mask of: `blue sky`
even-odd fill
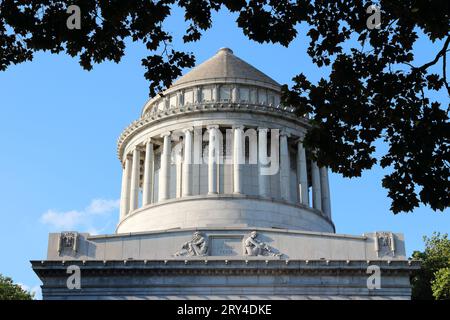
[[[65,229],[103,233],[112,233],[118,220],[117,201],[120,195],[121,169],[116,153],[116,141],[122,130],[137,117],[148,97],[148,85],[143,76],[144,71],[139,62],[147,54],[142,45],[131,44],[120,64],[106,62],[87,72],[81,69],[76,60],[64,55],[37,54],[32,62],[10,67],[6,72],[0,72],[0,135],[2,139],[0,162],[0,273],[10,276],[17,282],[35,290],[41,283],[31,269],[29,260],[45,259],[48,233]],[[366,232],[386,230],[405,233],[407,253],[423,248],[422,235],[429,235],[434,231],[446,232],[450,230],[449,212],[437,213],[423,206],[411,213],[393,215],[389,210],[390,201],[387,197],[387,191],[381,187],[381,180],[385,172],[377,167],[358,178],[345,179],[335,174],[330,175],[333,219],[338,233],[359,234]],[[309,41],[303,33],[287,48],[271,44],[261,45],[248,40],[226,11],[214,15],[214,27],[205,34],[201,41],[186,46],[181,43],[179,35],[186,25],[178,11],[167,22],[167,27],[175,33],[175,46],[194,52],[199,63],[209,58],[221,47],[231,47],[234,53],[281,83],[288,83],[295,74],[302,72],[314,81],[326,75],[326,69],[322,70],[313,65],[305,50]],[[438,45],[420,39],[416,47],[417,63],[430,60]],[[442,90],[435,98],[448,104],[448,98]],[[379,144],[378,152],[382,153],[385,146]]]

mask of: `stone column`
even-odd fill
[[[233,192],[240,195],[243,191],[242,163],[243,165],[245,161],[243,134],[244,129],[242,125],[234,128],[234,132],[233,155]]]
[[[330,192],[328,174],[328,168],[326,167],[321,167],[320,170],[320,174],[321,196],[321,202],[322,210],[325,215],[331,219],[331,209]]]
[[[220,152],[219,147],[218,135],[218,131],[219,125],[213,125],[207,127],[209,135],[208,159],[208,194],[218,194],[218,185],[217,187],[218,181],[217,176],[218,170],[219,156],[218,152]]]
[[[306,154],[305,149],[301,140],[299,139],[297,142],[297,178],[299,189],[300,204],[309,205],[308,179],[307,171],[307,167]]]
[[[120,213],[121,219],[125,218],[125,216],[129,213],[130,203],[130,193],[131,179],[132,157],[128,155],[127,154],[123,170],[122,179],[121,198],[120,209]]]
[[[268,160],[267,153],[267,136],[268,128],[258,128],[258,165],[259,173],[258,177],[259,191],[259,195],[266,198],[270,197],[269,186],[269,175],[262,173],[263,168],[267,168],[268,163],[263,163],[262,160]]]
[[[144,165],[143,193],[143,201],[142,199],[143,206],[149,205],[152,201],[153,188],[154,166],[154,159],[153,144],[151,139],[148,139],[146,143],[146,147]]]
[[[175,197],[178,198],[182,197],[182,152],[181,148],[176,152],[175,157],[176,174],[175,181]]]
[[[170,101],[168,97],[167,96],[163,98],[164,100],[164,104],[165,110],[169,110],[170,108]]]
[[[161,156],[161,165],[159,175],[159,201],[166,200],[169,198],[170,190],[170,175],[171,153],[171,135],[170,131],[165,133],[160,136],[164,139],[163,148]]]
[[[140,155],[141,151],[137,145],[133,151],[132,169],[131,180],[131,185],[130,206],[130,210],[133,211],[137,209],[139,205],[139,191],[140,169]]]
[[[239,97],[238,88],[237,86],[233,86],[231,89],[231,102],[234,102],[235,103],[239,101]]]
[[[217,102],[219,101],[219,87],[220,89],[219,85],[214,85],[212,93],[212,101]]]
[[[182,181],[182,195],[183,197],[192,195],[192,142],[193,144],[192,135],[192,128],[188,128],[183,130],[184,136],[184,153],[183,158]]]
[[[202,88],[200,87],[195,87],[194,90],[194,103],[200,103],[202,100]]]
[[[179,90],[176,94],[177,98],[177,107],[179,108],[183,106],[184,105],[183,98],[183,92]]]
[[[314,161],[311,162],[312,180],[312,190],[313,208],[321,211],[322,210],[321,199],[321,193],[320,176],[320,172],[317,163]]]
[[[288,144],[288,134],[285,132],[281,132],[280,135],[280,192],[282,200],[289,201],[290,199],[290,164]]]

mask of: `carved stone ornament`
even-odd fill
[[[244,242],[244,255],[249,256],[266,256],[281,257],[283,254],[278,251],[267,244],[263,242],[258,239],[258,235],[256,231],[252,231],[245,239]]]
[[[78,233],[76,232],[62,232],[60,233],[58,249],[58,254],[60,254],[65,250],[69,250],[73,252],[74,253],[76,253],[78,248]]]
[[[391,232],[376,232],[375,247],[375,251],[377,252],[377,256],[379,257],[387,255],[390,255],[395,256],[395,243],[394,234]]]
[[[203,235],[203,234],[199,232],[195,232],[193,235],[191,240],[186,242],[182,245],[181,249],[174,254],[174,256],[206,256],[208,253],[208,244],[207,237]]]

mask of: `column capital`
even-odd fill
[[[280,136],[284,136],[289,137],[291,136],[291,134],[284,130],[280,130]]]
[[[127,160],[128,161],[132,161],[132,154],[129,153],[127,154],[123,157],[123,161],[121,161],[121,164],[122,168],[125,168]]]
[[[154,140],[156,140],[152,137],[150,137],[146,139],[144,143],[146,145],[151,144],[155,142]]]
[[[220,128],[219,127],[219,125],[208,125],[207,128],[208,130],[212,130]]]
[[[298,143],[296,144],[301,143],[303,144],[304,138],[304,137],[299,137],[295,139],[295,143]]]
[[[163,138],[167,136],[169,136],[173,133],[169,131],[167,132],[165,132],[160,135],[161,138]]]
[[[244,130],[245,128],[245,126],[243,125],[233,125],[232,128],[233,130],[236,129]]]
[[[258,127],[257,130],[262,132],[266,132],[266,133],[271,129],[263,127]]]
[[[191,132],[195,129],[192,127],[189,127],[182,129],[183,134],[184,133]]]
[[[137,150],[135,151],[144,151],[145,149],[145,147],[146,143],[144,142],[145,143],[135,145],[134,149],[133,150],[133,151]]]

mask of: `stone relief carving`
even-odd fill
[[[61,254],[62,251],[66,249],[70,249],[72,251],[76,253],[77,252],[78,242],[78,233],[76,232],[64,232],[60,233],[58,249],[58,254]]]
[[[392,232],[376,232],[375,247],[375,251],[377,252],[377,256],[379,257],[385,255],[390,255],[394,256],[395,254],[395,241],[394,236]]]
[[[208,242],[206,238],[203,234],[199,232],[195,232],[193,235],[191,240],[183,244],[181,250],[180,250],[173,255],[175,256],[206,256],[208,253]]]
[[[249,256],[268,256],[281,257],[283,253],[276,252],[276,250],[267,244],[263,242],[258,239],[257,238],[258,235],[256,231],[252,231],[249,236],[245,238],[244,243],[244,255]]]

